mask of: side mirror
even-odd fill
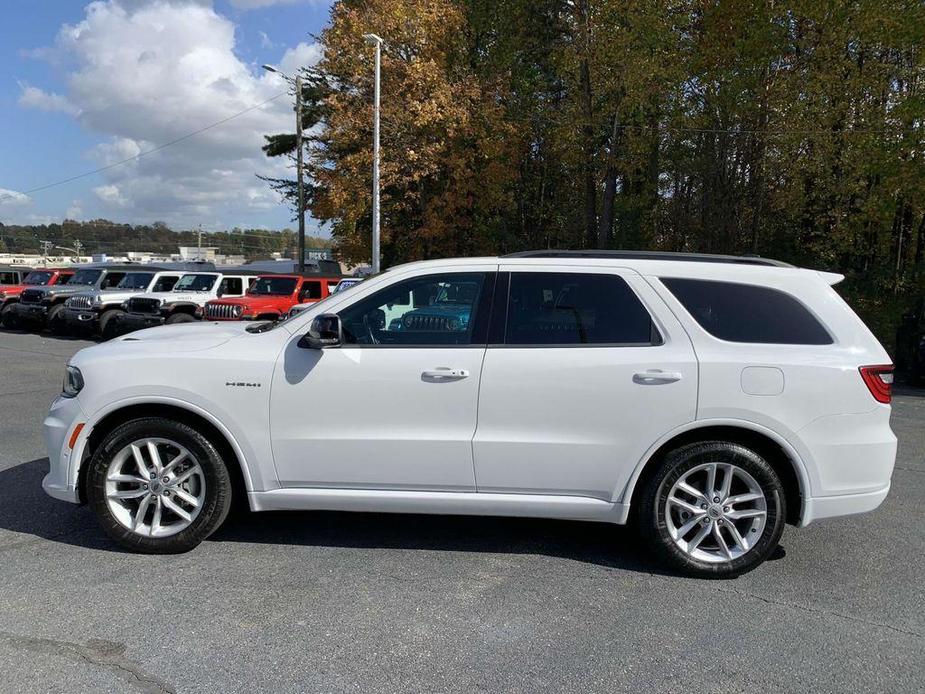
[[[321,314],[314,318],[307,333],[299,341],[298,346],[307,349],[322,349],[328,347],[339,347],[343,341],[342,325],[339,317],[335,314]]]

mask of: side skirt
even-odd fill
[[[630,506],[587,497],[548,495],[459,492],[294,488],[248,493],[251,510],[257,511],[314,510],[390,513],[530,517],[603,522],[618,524],[626,524]]]

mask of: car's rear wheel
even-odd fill
[[[107,534],[121,545],[134,551],[149,553],[174,553],[187,551],[198,545],[221,525],[230,510],[232,493],[229,473],[216,448],[210,440],[187,425],[164,418],[143,418],[127,422],[108,434],[92,456],[87,479],[87,495],[89,503]]]
[[[685,445],[669,453],[646,485],[640,505],[640,523],[660,557],[673,567],[693,576],[721,578],[733,577],[751,570],[764,561],[776,548],[782,533],[786,518],[785,495],[780,479],[769,463],[758,453],[740,444],[716,441]]]
[[[195,322],[195,317],[187,313],[175,313],[169,316],[165,321],[166,324],[174,324],[191,322]]]

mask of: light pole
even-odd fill
[[[383,39],[375,34],[365,34],[364,38],[367,44],[375,47],[374,109],[373,138],[373,149],[372,232],[372,273],[377,274],[380,270],[380,208],[379,197],[380,193],[379,172],[380,87],[381,51]]]
[[[303,144],[302,121],[302,86],[301,75],[297,73],[294,79],[271,65],[265,64],[261,67],[270,72],[281,75],[284,79],[294,83],[295,91],[297,165],[298,217],[298,253],[297,266],[299,274],[304,272],[305,240],[305,215],[303,169]]]

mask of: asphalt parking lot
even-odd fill
[[[66,359],[88,342],[0,331],[0,628],[0,692],[50,691],[553,692],[923,691],[925,681],[925,391],[902,390],[894,400],[893,428],[901,440],[893,491],[883,506],[872,514],[786,530],[777,557],[752,573],[732,581],[699,581],[663,574],[629,531],[591,524],[529,520],[303,513],[245,515],[235,519],[195,551],[180,556],[152,557],[123,553],[105,538],[88,510],[51,499],[40,488],[47,465],[40,423],[60,384]]]

